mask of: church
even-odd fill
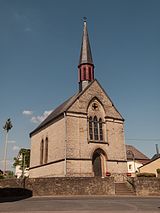
[[[127,167],[126,152],[124,140],[124,119],[118,111],[110,98],[96,79],[94,73],[94,67],[88,33],[86,20],[84,20],[84,24],[80,56],[78,67],[79,85],[79,91],[59,106],[34,130],[30,133],[31,143],[31,154],[29,174],[30,178],[45,177],[93,177],[95,176],[104,177],[108,174],[115,175],[117,174],[122,175],[127,173]]]

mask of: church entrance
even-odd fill
[[[94,176],[98,177],[102,177],[105,173],[106,167],[106,160],[103,150],[99,149],[98,149],[93,153],[92,162]]]

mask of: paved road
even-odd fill
[[[160,198],[156,197],[138,198],[140,197],[118,197],[90,196],[80,196],[76,197],[34,197],[22,200],[14,201],[9,199],[9,200],[0,199],[0,212],[5,213],[17,212],[18,213],[52,213],[50,212],[57,213],[74,213],[72,212],[79,213],[105,213],[103,212],[112,213],[131,213],[135,212],[142,213],[160,213]]]

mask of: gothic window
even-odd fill
[[[100,139],[102,142],[103,138],[103,132],[102,123],[102,119],[100,117],[99,122],[99,133]]]
[[[40,144],[40,164],[43,164],[44,150],[44,141],[43,138]]]
[[[47,163],[48,161],[48,136],[45,141],[45,156],[44,163]]]
[[[89,120],[89,132],[90,140],[93,140],[93,129],[92,125],[93,121],[92,122],[92,117],[90,117]]]
[[[93,124],[94,122],[94,139],[97,140],[99,139],[98,134],[98,123],[96,115],[94,118]]]
[[[102,141],[104,140],[103,129],[103,123],[102,118],[99,118],[98,120],[97,116],[94,116],[94,118],[91,116],[90,116],[88,121],[89,135],[89,140],[94,141],[94,140],[97,141]]]

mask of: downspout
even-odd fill
[[[65,134],[65,139],[64,144],[65,142],[64,147],[64,176],[68,175],[67,174],[67,159],[66,161],[67,155],[67,149],[66,151],[67,147],[67,127],[66,116],[66,112],[64,112],[64,124],[65,132],[64,130]]]

